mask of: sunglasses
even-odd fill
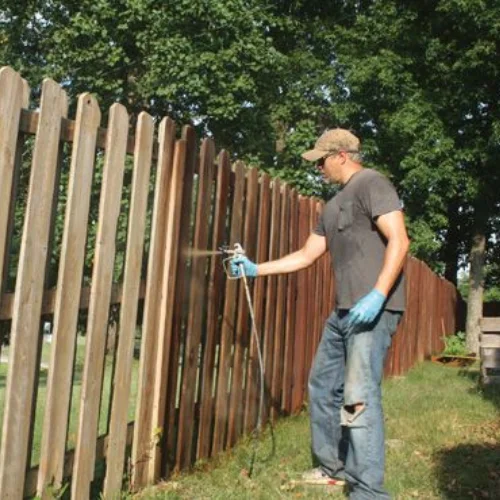
[[[316,166],[319,168],[323,168],[325,162],[328,157],[337,155],[339,153],[337,152],[332,152],[330,153],[329,153],[317,160]]]

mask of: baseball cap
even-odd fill
[[[360,144],[360,140],[351,132],[345,129],[339,128],[334,128],[326,131],[319,137],[314,146],[314,148],[302,154],[303,158],[308,161],[316,161],[331,152],[345,151],[346,152],[359,152]]]

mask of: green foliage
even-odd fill
[[[287,182],[305,194],[329,198],[334,192],[300,156],[324,129],[335,126],[351,128],[363,138],[366,165],[384,171],[398,187],[405,205],[414,255],[427,261],[433,269],[452,279],[469,252],[473,232],[479,227],[489,235],[498,231],[500,194],[495,187],[500,181],[500,113],[497,102],[500,91],[500,71],[498,59],[500,4],[492,0],[465,2],[450,0],[355,2],[282,1],[202,0],[181,1],[135,0],[30,3],[25,9],[12,0],[6,0],[0,21],[2,29],[1,60],[22,72],[37,93],[42,76],[51,76],[65,85],[72,99],[83,90],[97,94],[104,115],[115,100],[124,103],[132,115],[132,123],[143,108],[158,118],[168,114],[180,123],[192,123],[200,134],[214,136],[219,147]],[[498,251],[490,247],[487,258],[489,264],[498,260]]]
[[[465,332],[460,331],[453,335],[447,336],[443,336],[442,338],[445,344],[445,347],[443,351],[443,355],[454,356],[466,356],[468,353],[466,346],[466,336]]]

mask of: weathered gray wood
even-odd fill
[[[55,313],[57,289],[46,289],[43,294],[41,315],[46,316]],[[14,298],[14,293],[6,293],[1,296],[0,315],[0,320],[7,320],[13,318]],[[81,290],[79,306],[79,311],[84,311],[89,308],[90,300],[90,287],[83,287]],[[111,299],[111,304],[120,304],[122,299],[123,289],[122,283],[112,284]],[[140,294],[140,299],[144,298],[146,294],[146,281],[141,281]]]
[[[66,115],[68,103],[66,94],[54,81],[45,79],[42,86],[41,109],[33,156],[32,168],[26,213],[19,260],[19,265],[13,310],[11,345],[11,357],[8,369],[0,460],[0,498],[22,498],[25,472],[28,459],[28,447],[32,415],[36,368],[39,340],[40,312],[41,312],[49,230],[54,192],[59,144],[61,117]]]
[[[480,351],[482,366],[489,368],[496,368],[500,370],[500,348],[486,348],[482,347]]]
[[[81,257],[85,238],[81,234],[78,248],[71,248],[68,239],[75,243],[71,232],[76,228],[77,220],[67,221],[67,227],[57,299],[52,356],[48,380],[48,390],[45,410],[40,469],[37,489],[40,496],[49,484],[60,487],[63,476],[66,437],[71,394],[71,375],[73,367],[78,303],[78,290],[81,283],[80,274],[71,275],[76,251]],[[128,114],[123,106],[116,104],[111,108],[109,123],[108,148],[105,160],[95,259],[95,267],[90,302],[91,318],[101,334],[105,335],[111,294],[116,226],[119,214],[128,126]],[[75,167],[81,172],[86,168],[90,170],[86,179],[85,194],[89,195],[92,165],[88,162],[86,166],[80,164]],[[72,315],[68,309],[69,294],[76,296],[71,306]],[[93,155],[92,149],[86,151],[91,159]],[[97,124],[97,114],[94,118],[94,129]],[[75,151],[74,162],[78,157],[78,151]],[[95,113],[95,109],[88,110]],[[85,217],[85,210],[81,217]]]
[[[153,386],[154,382],[156,357],[158,343],[159,309],[161,301],[161,280],[157,278],[163,276],[164,250],[168,196],[172,174],[173,157],[175,144],[175,121],[165,117],[160,124],[159,135],[159,156],[156,176],[155,195],[152,218],[151,237],[147,276],[147,288],[144,307],[144,314],[139,372],[137,408],[135,418],[135,427],[132,451],[132,482],[135,489],[147,485],[147,474],[150,455],[152,449],[155,445],[151,430]]]
[[[499,348],[500,350],[500,332],[496,334],[490,333],[482,333],[480,337],[480,347],[483,348]]]
[[[92,95],[85,93],[78,98],[75,138],[72,151],[71,166],[66,208],[64,229],[59,270],[54,321],[54,344],[51,360],[48,397],[51,403],[45,418],[59,418],[57,423],[62,428],[61,435],[57,437],[58,442],[55,448],[63,455],[57,458],[56,468],[61,475],[64,449],[60,441],[64,441],[70,402],[71,384],[81,286],[84,262],[91,188],[95,155],[97,131],[101,117],[97,102]],[[64,409],[55,411],[56,402]],[[54,425],[51,421],[45,420],[47,426]]]
[[[481,320],[481,331],[486,333],[489,332],[500,332],[500,317],[483,317]]]
[[[146,216],[152,155],[154,125],[153,118],[143,111],[139,116],[137,129],[135,159],[129,220],[124,278],[124,291],[120,313],[120,327],[116,366],[115,370],[108,445],[109,449],[104,490],[104,497],[111,498],[118,496],[122,486],[125,460],[126,437],[135,333],[137,320],[139,287],[141,276],[141,269],[146,227]]]

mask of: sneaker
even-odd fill
[[[302,474],[301,481],[299,481],[303,484],[318,485],[339,486],[343,486],[347,483],[342,479],[331,477],[319,467],[317,467]]]

